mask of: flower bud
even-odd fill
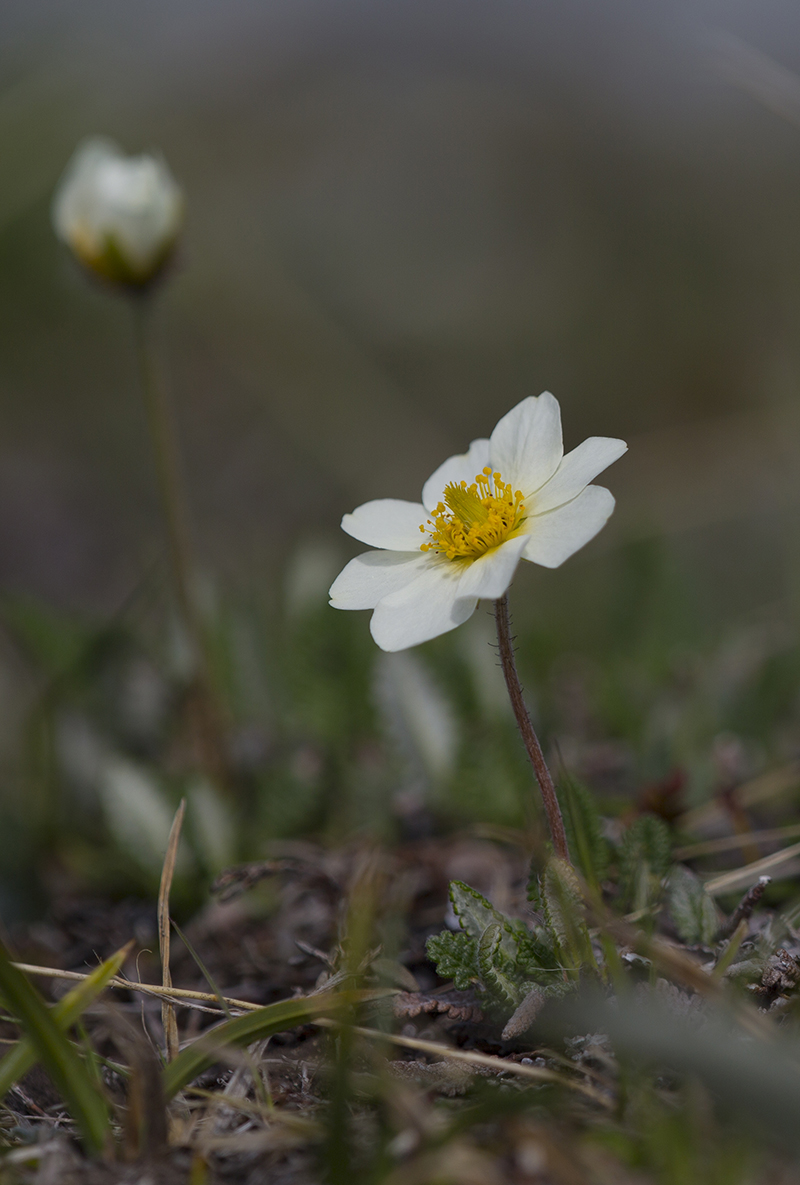
[[[142,288],[156,277],[172,253],[183,221],[183,197],[164,160],[153,156],[125,157],[113,142],[104,138],[92,138],[80,145],[68,165],[56,191],[52,209],[53,224],[58,237],[67,244],[83,265],[103,279],[131,288]]]

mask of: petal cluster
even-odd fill
[[[68,165],[55,193],[52,214],[55,231],[86,267],[104,279],[130,287],[142,287],[155,278],[173,251],[183,220],[183,200],[181,192],[165,162],[151,155],[126,157],[112,141],[102,138],[93,138],[80,145]]]
[[[342,527],[349,535],[376,549],[359,555],[348,564],[330,588],[331,606],[342,609],[374,609],[370,629],[377,644],[386,651],[403,650],[453,629],[471,617],[479,599],[497,599],[506,592],[521,558],[549,568],[556,568],[599,533],[615,506],[609,490],[589,483],[628,449],[623,440],[593,436],[564,456],[559,403],[550,392],[525,399],[500,420],[489,439],[474,440],[466,453],[451,457],[436,470],[423,487],[421,503],[387,499],[368,502],[343,518]],[[475,556],[448,556],[425,545],[420,531],[441,506],[449,487],[472,484],[482,472],[498,473],[524,505],[524,516],[505,540]]]

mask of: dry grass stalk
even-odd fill
[[[170,919],[169,902],[186,804],[186,800],[182,799],[174,817],[170,831],[161,876],[158,899],[158,928],[163,988],[168,990],[173,989],[170,968]],[[174,1005],[169,999],[165,998],[162,1002],[162,1021],[165,1039],[165,1049],[167,1061],[173,1061],[179,1051],[179,1037]]]
[[[781,865],[796,857],[800,856],[800,843],[796,843],[776,853],[733,870],[724,873],[705,882],[705,890],[712,896],[738,889],[757,883],[760,877],[767,872],[771,873]]]
[[[496,1073],[507,1073],[532,1080],[562,1086],[582,1094],[606,1109],[613,1109],[614,1104],[608,1097],[580,1081],[546,1068],[524,1065],[517,1062],[472,1051],[457,1049],[432,1041],[392,1034],[360,1026],[353,1026],[353,1032],[368,1039],[382,1042],[475,1066],[488,1069]],[[340,1023],[327,1018],[318,1018],[312,1023],[327,1028],[341,1028]]]
[[[800,824],[792,824],[784,827],[759,830],[695,843],[675,848],[673,854],[674,858],[679,861],[715,854],[746,847],[752,844],[770,843],[800,836]]]
[[[219,997],[214,994],[179,988],[172,986],[168,988],[155,984],[147,984],[129,980],[123,977],[117,976],[110,980],[106,986],[123,990],[135,991],[160,998],[168,998],[173,1004],[198,1008],[203,1011],[223,1012],[219,1007]],[[15,963],[16,968],[27,974],[64,980],[79,981],[87,978],[87,973],[68,971],[37,965],[22,963]],[[236,1010],[243,1011],[256,1011],[263,1006],[253,1002],[223,997],[225,1004]],[[217,1005],[213,1010],[200,1006],[206,1003]]]

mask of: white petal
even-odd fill
[[[453,456],[444,462],[425,483],[422,493],[422,500],[428,511],[433,511],[443,498],[444,488],[448,483],[465,481],[470,485],[475,478],[489,463],[489,440],[479,439],[472,442],[467,453]]]
[[[538,492],[532,503],[534,514],[540,514],[560,506],[576,497],[595,477],[627,451],[627,443],[616,438],[591,437],[565,456],[552,478]]]
[[[548,568],[556,568],[583,546],[599,532],[613,511],[615,500],[609,490],[598,486],[588,486],[575,499],[558,508],[541,515],[534,515],[526,520],[525,528],[531,535],[522,557]]]
[[[432,562],[410,585],[383,598],[377,606],[371,620],[371,632],[376,643],[385,651],[403,650],[456,628],[471,616],[477,604],[476,597],[459,598],[459,587],[462,570],[461,565],[444,560]]]
[[[370,551],[359,555],[349,562],[331,586],[329,593],[331,606],[341,609],[373,609],[382,598],[400,589],[417,578],[424,566],[432,561],[425,553],[415,552]]]
[[[75,152],[57,188],[53,206],[53,221],[57,234],[80,254],[103,252],[110,237],[129,265],[145,271],[161,257],[177,237],[183,217],[182,194],[165,162],[153,156],[126,157],[112,141],[98,137],[83,142]]]
[[[459,588],[459,595],[477,597],[481,599],[497,599],[503,595],[510,584],[519,561],[528,541],[528,535],[512,538],[471,563],[462,576]]]
[[[352,513],[344,516],[341,523],[342,529],[358,540],[370,546],[397,551],[417,551],[425,540],[420,528],[428,518],[428,513],[422,504],[395,499],[380,499],[363,504]]]
[[[563,446],[559,403],[551,393],[545,391],[540,397],[527,397],[499,421],[490,438],[490,457],[493,468],[500,471],[503,480],[510,483],[514,490],[520,489],[526,496],[539,489],[555,472],[563,458]]]

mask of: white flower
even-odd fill
[[[490,438],[473,441],[467,453],[448,458],[424,484],[421,504],[386,498],[364,504],[342,519],[342,528],[357,540],[381,549],[360,554],[347,565],[330,588],[330,605],[342,609],[374,609],[370,629],[377,644],[387,652],[405,649],[445,633],[468,620],[480,599],[499,599],[507,591],[520,558],[555,569],[599,532],[615,507],[610,491],[588,483],[628,449],[623,440],[593,436],[564,457],[559,403],[550,392],[525,399],[500,420]]]
[[[145,286],[160,271],[174,247],[183,220],[183,200],[181,192],[164,161],[154,156],[125,157],[113,142],[102,138],[93,138],[80,145],[67,167],[55,193],[52,214],[55,231],[86,267],[108,280],[133,287]]]

